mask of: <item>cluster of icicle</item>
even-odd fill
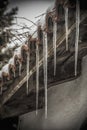
[[[48,58],[48,47],[47,32],[45,31],[43,31],[43,64],[44,76],[44,80],[45,96],[45,118],[47,118],[47,78],[48,80],[47,74]],[[77,75],[77,69],[78,53],[78,49],[79,35],[79,31],[80,15],[80,9],[78,0],[77,0],[76,7],[76,33],[75,48],[75,75]],[[36,44],[36,115],[38,112],[38,105],[39,89],[39,46],[40,45]],[[56,75],[56,49],[57,33],[57,23],[55,20],[53,23],[53,42],[54,58],[54,75]],[[69,8],[65,7],[65,23],[66,39],[66,50],[68,50],[68,9]],[[26,87],[27,89],[27,93],[28,95],[29,87],[29,81],[28,83],[29,77],[29,64],[30,56],[28,52],[27,59],[27,83]],[[21,75],[21,69],[22,65],[20,63],[19,71],[19,75]],[[17,55],[17,52],[16,53]]]
[[[18,57],[19,59],[21,59],[21,60],[18,60],[18,63],[19,63],[19,76],[21,76],[22,62],[21,60],[22,60],[22,47],[25,47],[28,48],[28,44],[26,44],[24,43],[20,45],[20,47],[17,48],[14,51],[13,57],[11,59],[9,59],[8,63],[2,67],[2,69],[0,70],[0,77],[2,79],[3,82],[3,73],[5,73],[6,75],[8,75],[10,81],[10,72],[9,71],[10,66],[12,66],[13,69],[14,77],[15,78],[15,71],[16,71],[16,66],[15,66],[15,57]],[[1,86],[1,94],[2,94],[2,86]],[[2,84],[3,85],[3,84]]]
[[[47,61],[48,57],[48,45],[47,32],[45,31],[43,31],[43,67],[44,77],[44,81],[45,95],[45,118],[47,118],[47,82],[48,76],[47,72],[48,60]],[[38,112],[38,99],[39,93],[38,95],[39,91],[39,48],[37,43],[36,46],[36,115]],[[53,43],[54,57],[54,75],[56,75],[56,47],[57,33],[57,23],[58,22],[54,21],[53,30]]]
[[[46,31],[43,31],[43,64],[44,76],[44,80],[45,96],[45,118],[47,118],[47,78],[48,80],[47,73],[48,57],[48,52],[47,33]],[[79,4],[78,0],[77,0],[76,7],[76,34],[75,49],[75,75],[77,75],[77,68],[78,52],[78,45],[79,35],[79,31],[80,15],[80,11]],[[40,45],[36,44],[36,116],[38,113],[38,108],[39,92],[39,46]],[[55,20],[53,23],[53,42],[54,58],[54,77],[56,74],[56,49],[57,33],[57,23]],[[68,45],[68,37],[69,33],[68,24],[68,7],[65,7],[65,24],[66,40],[66,50],[67,52],[69,48]],[[27,61],[27,95],[28,93],[28,88],[29,84],[28,86],[29,74],[29,61],[30,57],[28,54]]]
[[[76,0],[76,32],[75,45],[75,76],[77,76],[77,72],[78,58],[78,50],[79,36],[79,32],[80,18],[80,5],[79,0]],[[67,52],[69,48],[68,41],[68,37],[69,33],[68,24],[68,7],[65,7],[65,24],[66,38],[66,50]]]

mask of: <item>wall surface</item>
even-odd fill
[[[37,116],[36,117],[35,112],[29,113],[21,116],[20,119],[20,130],[79,130],[79,128],[86,117],[87,113],[87,56],[83,58],[82,67],[82,73],[80,77],[78,79],[68,82],[58,85],[57,85],[53,87],[48,90],[48,117],[49,118],[45,119],[44,114],[44,109],[40,110],[39,111]]]

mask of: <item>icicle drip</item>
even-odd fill
[[[45,93],[45,118],[47,118],[47,59],[48,53],[47,40],[47,33],[45,32],[43,32],[43,57],[44,63],[43,61],[44,66],[43,64],[44,70],[44,79]]]
[[[27,92],[26,90],[28,96],[29,88],[29,81],[28,83],[29,77],[29,61],[30,57],[28,52],[27,57],[27,82],[26,86]]]
[[[37,43],[36,46],[36,116],[38,113],[38,103],[39,91],[39,47]]]
[[[68,9],[69,8],[65,7],[65,25],[66,37],[66,51],[68,51]]]
[[[54,55],[54,77],[56,74],[56,46],[57,34],[57,24],[54,20],[53,31],[53,43]]]
[[[79,32],[80,18],[80,8],[79,1],[77,0],[76,3],[76,33],[75,46],[75,76],[77,76],[77,71],[78,57],[78,50],[79,36]]]
[[[22,64],[20,62],[19,67],[19,76],[21,76],[21,72]]]

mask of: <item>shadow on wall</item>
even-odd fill
[[[83,0],[79,0],[80,4],[80,9],[85,10],[87,10],[87,5],[85,1]],[[74,7],[72,6],[76,4],[76,0],[68,0],[69,3],[68,3],[70,7]]]
[[[13,117],[15,118],[9,118],[2,120],[0,120],[0,130],[7,130],[5,129],[10,130],[17,130],[18,124],[18,117]]]
[[[80,128],[80,130],[87,130],[87,117],[82,124]]]

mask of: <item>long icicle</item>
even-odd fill
[[[39,97],[38,99],[39,95],[39,46],[37,42],[36,47],[36,116],[38,113],[38,101]]]
[[[29,90],[29,81],[28,83],[29,77],[29,58],[30,60],[29,51],[27,54],[27,78],[26,91],[28,96]]]
[[[47,118],[47,62],[48,52],[47,39],[47,33],[45,32],[43,32],[43,60],[44,74],[44,79],[45,93],[45,118]]]
[[[79,32],[80,18],[80,5],[78,0],[76,2],[76,33],[75,46],[75,76],[77,76],[77,72],[78,58],[78,50],[79,36]]]
[[[54,55],[54,77],[56,74],[56,46],[57,34],[57,23],[58,22],[54,21],[53,26],[53,43]]]
[[[66,50],[67,52],[69,47],[68,46],[68,9],[69,8],[65,7],[65,25],[66,37]]]

